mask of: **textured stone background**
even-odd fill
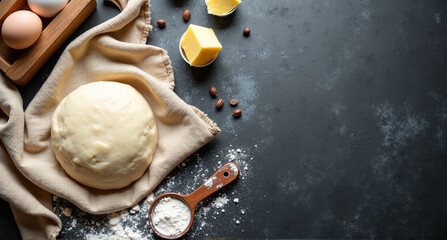
[[[367,0],[245,0],[235,13],[225,19],[207,15],[204,1],[180,0],[151,0],[152,24],[161,17],[167,21],[166,29],[161,30],[154,26],[147,43],[165,48],[170,55],[176,78],[176,93],[189,104],[197,106],[210,116],[223,131],[210,143],[199,151],[200,160],[192,156],[186,166],[170,173],[176,180],[174,186],[168,187],[169,181],[162,182],[161,189],[187,193],[201,183],[193,178],[206,169],[205,179],[217,169],[222,158],[229,149],[240,148],[247,152],[249,167],[245,177],[222,191],[229,196],[236,195],[242,200],[237,206],[229,203],[226,214],[220,214],[217,219],[207,220],[204,229],[193,228],[190,238],[221,237],[261,238],[445,238],[447,234],[447,192],[445,176],[447,169],[447,1]],[[178,51],[178,41],[187,27],[180,16],[186,7],[192,10],[191,23],[212,27],[224,47],[218,58],[211,66],[204,68],[191,68],[183,62]],[[20,89],[26,106],[49,74],[61,52],[60,50],[37,75],[28,86]],[[227,100],[237,98],[244,115],[236,121],[230,116],[232,109],[228,104],[218,113],[214,107],[215,99],[209,98],[208,89],[212,84],[219,90],[219,96]],[[84,23],[74,36],[119,13],[114,7],[99,0],[97,11]],[[13,237],[19,236],[6,202],[1,202],[0,235]],[[76,228],[71,232],[64,229],[61,238],[76,238]],[[81,219],[91,219],[90,215],[75,210],[72,214]],[[243,27],[251,27],[251,37],[242,37]],[[238,213],[241,208],[248,209],[243,217]],[[234,224],[234,217],[241,219],[241,225]],[[213,197],[203,204],[209,205]]]

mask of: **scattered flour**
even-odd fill
[[[228,202],[229,200],[225,194],[222,194],[224,195],[218,197],[212,202],[212,206],[214,206],[216,208],[221,208],[225,206]]]
[[[224,149],[206,158],[206,164],[199,153],[194,154],[178,165],[153,193],[131,208],[109,214],[99,215],[88,214],[77,208],[66,200],[53,195],[53,211],[61,218],[63,226],[60,237],[64,239],[71,239],[114,240],[118,239],[129,240],[152,240],[156,239],[148,221],[148,211],[156,196],[169,192],[176,192],[182,194],[188,194],[195,190],[203,183],[216,171],[228,162],[233,162],[239,165],[240,174],[236,189],[227,193],[225,189],[214,197],[208,198],[197,205],[194,223],[187,236],[188,239],[202,239],[212,237],[212,234],[204,233],[204,230],[223,225],[220,218],[232,214],[239,215],[239,223],[250,205],[251,199],[247,199],[237,205],[228,205],[229,199],[241,198],[249,195],[250,185],[248,181],[253,177],[251,166],[254,160],[250,155],[259,148],[257,144],[247,148],[236,148],[231,145]],[[227,226],[230,230],[239,225]],[[231,198],[227,197],[231,193]]]
[[[213,183],[216,178],[217,177],[211,177],[213,178],[209,178],[204,184],[205,187],[210,188],[213,186]]]
[[[151,204],[155,198],[153,194],[151,194],[139,204],[133,207],[128,211],[124,210],[114,213],[108,214],[105,220],[101,222],[99,221],[91,224],[97,227],[103,226],[100,231],[85,233],[85,229],[82,230],[82,238],[94,240],[142,240],[150,240],[155,239],[149,225],[146,220],[144,225],[140,226],[137,224],[139,219],[147,219],[147,213]]]
[[[135,214],[139,212],[140,210],[140,208],[138,204],[134,206],[134,208],[133,206],[129,212],[131,214]]]
[[[242,158],[240,157],[245,158],[247,155],[240,149],[229,149],[227,155],[225,156],[229,159],[228,160],[232,162],[236,160],[237,159]]]
[[[188,226],[191,220],[191,213],[189,208],[183,201],[178,199],[174,197],[162,197],[156,204],[154,209],[152,213],[152,219],[156,229],[160,233],[169,236],[173,236],[178,234],[184,231]]]
[[[234,165],[230,165],[230,167],[234,174],[237,175],[239,171],[238,172],[238,168]]]
[[[115,226],[119,223],[120,219],[120,215],[118,214],[112,214],[108,217],[110,217],[109,220],[110,227],[111,226]]]

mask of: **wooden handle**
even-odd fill
[[[184,196],[184,200],[188,203],[191,209],[193,210],[197,204],[202,200],[225,186],[233,181],[239,177],[240,170],[237,164],[231,162],[226,164],[221,168],[196,190],[192,193],[188,195]]]

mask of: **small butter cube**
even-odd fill
[[[208,0],[207,3],[208,14],[218,15],[222,15],[226,14],[238,6],[241,2],[240,0]]]
[[[222,46],[218,40],[212,29],[190,24],[181,41],[181,46],[191,66],[202,66],[208,63],[216,58],[219,52],[222,48]]]

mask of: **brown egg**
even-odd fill
[[[4,42],[10,47],[16,49],[23,49],[28,47],[35,43],[40,36],[42,29],[42,22],[38,15],[30,11],[20,10],[9,15],[5,20],[2,26],[1,32]]]

